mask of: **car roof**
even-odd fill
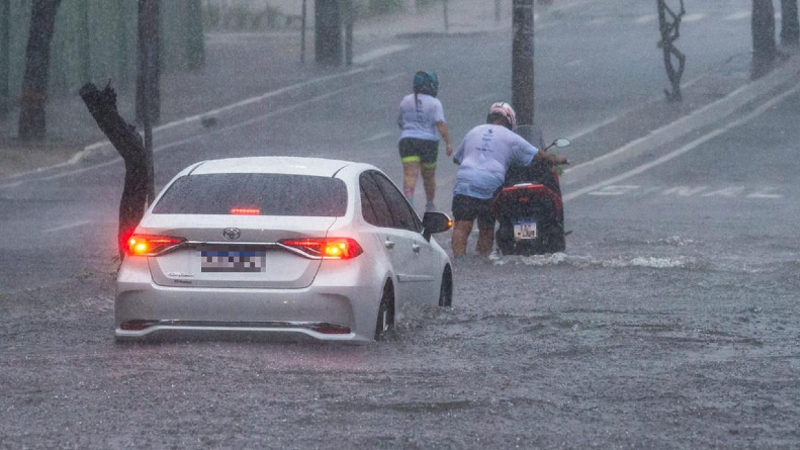
[[[247,157],[243,158],[234,158],[204,161],[198,164],[189,174],[196,175],[222,173],[266,173],[289,174],[316,176],[332,176],[342,168],[356,163],[338,160],[318,158],[286,157]]]

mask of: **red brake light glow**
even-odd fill
[[[355,240],[350,238],[306,238],[304,239],[292,239],[280,241],[282,244],[288,247],[294,248],[312,257],[319,257],[327,259],[338,259],[342,260],[351,259],[356,257],[363,253],[363,250]]]
[[[230,210],[230,214],[235,215],[259,215],[260,213],[260,209],[256,208],[233,208]]]
[[[147,235],[139,235],[133,234],[128,240],[128,254],[135,256],[151,256],[157,254],[182,243],[185,239],[167,236]]]

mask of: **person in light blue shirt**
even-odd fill
[[[436,97],[438,90],[438,79],[435,74],[426,72],[416,72],[413,84],[413,93],[404,97],[399,106],[400,110],[397,123],[401,130],[398,146],[404,173],[404,194],[412,206],[416,183],[421,171],[427,201],[426,210],[433,211],[436,186],[435,179],[435,172],[437,164],[439,136],[437,130],[446,143],[446,153],[449,158],[453,151],[450,137],[441,102]]]
[[[461,165],[456,176],[452,208],[455,221],[452,242],[453,255],[457,259],[465,255],[468,237],[472,230],[473,224],[477,218],[479,231],[477,251],[481,256],[486,256],[491,252],[493,245],[495,221],[491,211],[491,205],[494,195],[503,185],[508,168],[513,164],[528,165],[536,158],[555,164],[567,164],[567,158],[542,152],[513,131],[516,127],[516,116],[512,107],[506,103],[499,102],[493,104],[487,117],[487,124],[475,127],[465,136],[453,155],[454,163]]]

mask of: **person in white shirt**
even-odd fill
[[[493,103],[487,118],[487,124],[475,127],[466,135],[453,155],[453,161],[460,166],[456,176],[452,209],[455,222],[452,240],[452,248],[455,259],[459,259],[465,256],[468,237],[472,230],[473,224],[477,218],[479,231],[477,251],[481,256],[488,256],[493,246],[495,222],[491,209],[491,205],[494,195],[503,185],[508,168],[513,164],[528,165],[536,158],[552,164],[568,164],[567,158],[542,152],[513,131],[516,127],[516,117],[513,108],[505,102]]]
[[[413,82],[413,93],[403,97],[399,107],[400,111],[397,123],[401,130],[398,146],[404,173],[404,194],[412,206],[416,184],[421,171],[426,197],[426,211],[435,210],[434,201],[436,187],[435,174],[437,164],[439,139],[437,130],[445,142],[447,157],[452,155],[453,149],[441,102],[436,98],[438,91],[438,78],[434,73],[416,72]]]

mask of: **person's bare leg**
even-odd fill
[[[428,203],[432,203],[435,197],[436,185],[435,177],[436,167],[425,167],[424,164],[421,168],[421,173],[423,181],[423,185],[425,190],[426,195],[426,199]]]
[[[494,226],[488,227],[481,227],[479,224],[479,235],[477,245],[477,251],[479,255],[484,256],[488,256],[491,252],[493,247],[494,231],[495,231]]]
[[[463,221],[455,221],[453,229],[452,246],[454,257],[462,256],[466,254],[467,241],[473,226],[473,221],[461,220]]]
[[[404,181],[404,194],[413,205],[413,202],[415,187],[420,171],[420,163],[417,161],[403,161]]]

